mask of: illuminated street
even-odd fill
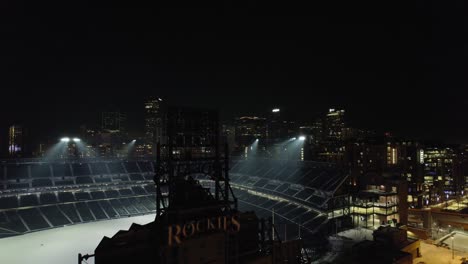
[[[463,257],[468,259],[468,253],[455,252],[455,257],[452,261],[452,253],[451,249],[449,249],[422,242],[421,245],[421,252],[422,256],[421,258],[417,258],[413,260],[413,264],[423,264],[421,263],[430,264],[446,264],[461,263]]]

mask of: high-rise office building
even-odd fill
[[[436,147],[429,147],[424,149],[422,155],[424,162],[424,186],[426,191],[430,193],[428,198],[432,202],[440,202],[448,198],[451,199],[452,195],[456,195],[460,191],[464,189],[463,168],[462,164],[459,160],[459,156],[455,149],[451,147],[443,147],[440,146]]]
[[[121,133],[125,133],[126,131],[126,116],[125,114],[118,111],[114,111],[116,112],[102,112],[102,124],[101,126],[102,130],[113,132]]]
[[[152,145],[157,142],[165,143],[165,134],[164,123],[165,115],[163,105],[163,99],[156,97],[152,97],[145,101],[145,137],[147,144]]]
[[[236,125],[233,123],[225,123],[223,124],[222,125],[222,131],[223,141],[228,144],[230,152],[231,151],[235,151],[236,147],[237,149],[236,136]]]
[[[8,153],[10,157],[22,157],[25,152],[25,141],[24,137],[25,132],[23,127],[18,125],[13,125],[9,127],[8,140]]]
[[[461,194],[462,190],[464,193],[468,193],[468,145],[462,145],[460,151],[461,151],[459,157],[460,157],[459,162],[461,168],[461,172],[462,176],[460,178],[460,183],[459,181],[460,189],[459,191]]]
[[[144,144],[139,147],[143,150],[141,153],[145,153],[148,155],[155,155],[156,144],[158,143],[164,144],[167,142],[165,124],[166,116],[167,114],[162,99],[158,97],[149,97],[144,103],[145,131],[144,140]]]
[[[214,155],[216,151],[214,147],[219,141],[221,134],[218,112],[214,110],[183,107],[176,107],[168,107],[166,113],[167,119],[164,125],[166,127],[163,131],[167,131],[167,146],[172,144],[173,148],[172,154],[178,158],[184,158],[188,159],[193,158],[203,158]],[[167,153],[163,148],[163,153]]]
[[[345,112],[344,110],[340,110],[330,109],[326,116],[325,128],[326,132],[325,136],[327,141],[331,144],[336,145],[342,144],[341,143],[343,139],[343,133],[345,129]]]
[[[267,133],[267,119],[265,118],[254,116],[243,116],[235,119],[234,125],[235,145],[231,147],[233,151],[237,154],[244,153],[242,154],[246,155],[246,151],[252,150],[256,153],[265,150],[266,145]],[[259,144],[262,146],[259,148]]]
[[[278,108],[274,108],[271,112],[269,117],[267,126],[266,135],[268,142],[272,143],[273,142],[278,141],[281,139],[282,129],[281,110]]]
[[[311,128],[312,144],[316,146],[318,146],[321,144],[322,144],[324,137],[324,127],[322,119],[318,119],[312,124]]]
[[[370,137],[348,142],[346,144],[345,163],[350,169],[350,180],[351,184],[360,186],[360,181],[365,178],[367,174],[375,175],[375,177],[386,177],[390,174],[397,176],[402,180],[408,181],[408,192],[409,190],[408,202],[415,206],[421,206],[424,199],[424,194],[422,186],[423,178],[423,164],[421,160],[420,154],[423,147],[419,142],[405,139],[399,139],[386,135],[379,137]]]
[[[249,145],[253,143],[257,138],[262,140],[266,138],[267,124],[266,119],[264,118],[253,116],[244,116],[235,119],[235,128],[236,142],[241,146]]]
[[[266,133],[266,137],[268,144],[272,144],[280,142],[297,135],[299,128],[295,121],[287,121],[282,114],[280,108],[274,108],[269,115],[267,121]]]
[[[319,155],[319,159],[329,162],[333,162],[342,163],[345,150],[344,136],[345,128],[345,111],[341,110],[329,109],[329,111],[326,115],[324,121],[323,127],[324,131],[323,136],[323,140],[320,153]]]
[[[436,182],[441,181],[443,185],[450,185],[452,180],[452,174],[454,154],[453,150],[449,148],[439,148],[435,147],[433,148],[428,148],[424,149],[424,162],[425,166],[424,171],[424,182],[429,186],[433,186]]]
[[[124,143],[128,142],[128,136],[126,122],[127,118],[126,114],[122,113],[119,111],[108,111],[102,113],[102,118],[101,131],[98,133],[97,142],[95,142],[91,145],[94,150],[94,152],[99,153],[100,156],[115,156],[121,151],[124,146]],[[89,131],[86,136],[91,138],[94,131]],[[96,149],[100,149],[97,152]]]

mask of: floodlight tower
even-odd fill
[[[64,158],[69,158],[70,156],[75,157],[79,157],[79,152],[83,152],[85,151],[85,147],[82,142],[80,138],[74,137],[73,138],[67,137],[63,137],[60,139],[60,143],[63,144],[64,150],[65,153],[62,153],[63,156],[64,154]]]

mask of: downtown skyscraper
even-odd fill
[[[164,117],[163,100],[158,97],[151,97],[147,100],[146,100],[144,105],[145,109],[145,140],[147,144],[151,145],[158,142],[164,143],[165,139],[165,132],[163,128],[164,121]]]

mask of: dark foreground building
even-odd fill
[[[302,256],[302,240],[295,240],[284,243],[278,240],[273,240],[273,229],[270,222],[258,219],[254,212],[246,212],[242,213],[233,209],[229,213],[222,211],[223,203],[214,199],[204,188],[191,180],[177,182],[177,188],[181,194],[179,203],[174,202],[167,213],[162,214],[153,222],[144,226],[134,225],[127,231],[121,231],[112,238],[104,238],[95,251],[95,259],[97,264],[104,263],[163,263],[282,263],[308,263]],[[178,214],[171,214],[171,210],[176,210]]]
[[[394,264],[412,264],[414,259],[421,256],[420,249],[420,241],[418,240],[408,238],[406,229],[386,226],[382,226],[373,232],[374,241],[365,240],[353,246],[351,253],[347,256],[346,260],[341,261],[338,263],[371,263]]]

